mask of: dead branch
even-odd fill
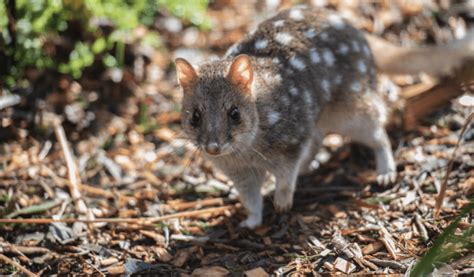
[[[461,141],[467,128],[470,124],[472,120],[474,117],[474,113],[471,113],[466,120],[459,136],[459,138],[454,149],[450,159],[446,173],[437,198],[436,199],[436,204],[434,214],[434,215],[436,219],[439,215],[440,211],[445,195],[445,194],[447,187],[447,183],[454,163],[454,159],[455,157]]]
[[[24,273],[28,276],[36,277],[40,275],[38,275],[30,271],[24,267],[20,264],[11,259],[4,255],[0,253],[0,260],[4,261],[5,263],[10,264],[14,266],[20,270],[20,271]]]
[[[0,223],[11,223],[34,224],[50,224],[55,222],[72,223],[78,222],[89,223],[114,223],[112,224],[130,223],[143,225],[147,225],[171,219],[178,218],[188,218],[201,216],[206,214],[210,214],[223,213],[234,209],[239,205],[227,205],[227,206],[203,209],[202,210],[188,211],[167,215],[156,217],[125,218],[102,218],[90,219],[68,218],[55,219],[51,218],[38,218],[18,219],[20,218],[12,219],[8,219],[4,218],[0,219]]]

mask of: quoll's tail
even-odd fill
[[[368,34],[365,35],[374,56],[377,67],[381,72],[389,74],[414,74],[422,72],[431,75],[438,75],[450,73],[457,67],[461,65],[464,59],[469,58],[474,58],[474,30],[471,30],[462,40],[455,40],[443,45],[415,47],[400,47],[378,37]]]

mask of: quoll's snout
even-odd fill
[[[208,154],[213,155],[219,155],[221,151],[221,149],[219,143],[218,143],[214,141],[207,143],[207,145],[205,146],[205,150]]]

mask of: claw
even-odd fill
[[[279,213],[283,213],[288,211],[291,210],[293,203],[293,195],[291,194],[286,194],[276,193],[274,197],[274,204],[275,210]]]
[[[396,182],[397,173],[392,171],[384,174],[379,174],[376,179],[378,184],[382,186],[387,186]]]

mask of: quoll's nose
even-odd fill
[[[206,148],[205,149],[208,154],[212,155],[216,155],[220,154],[220,147],[218,143],[216,142],[209,142],[206,146]]]

